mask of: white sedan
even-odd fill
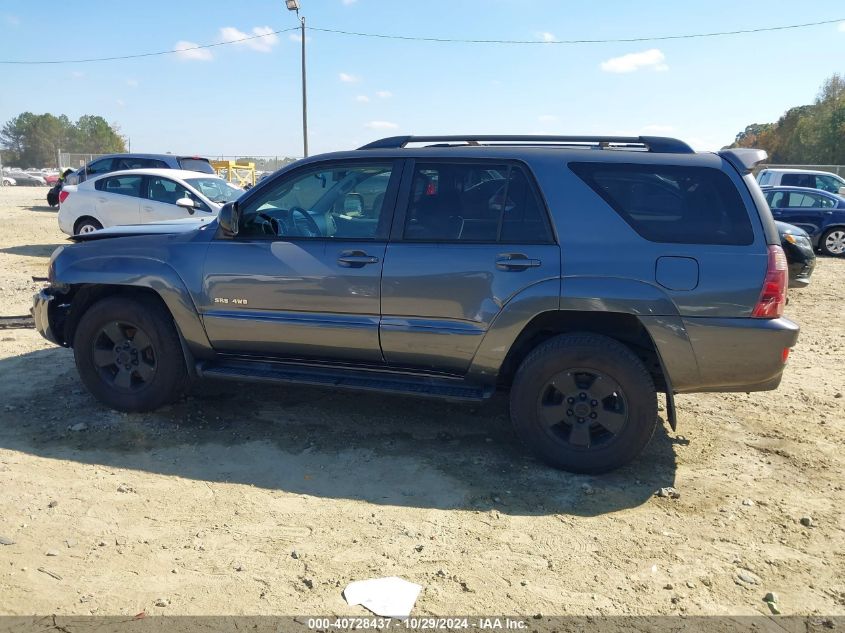
[[[212,218],[225,203],[236,199],[244,192],[221,178],[205,173],[170,169],[138,169],[134,170],[112,172],[76,185],[65,185],[59,195],[60,206],[58,218],[60,230],[69,235],[86,233],[106,227],[181,219],[192,216]]]

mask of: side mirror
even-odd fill
[[[228,202],[220,210],[218,214],[218,222],[221,228],[230,236],[236,236],[238,232],[239,212],[237,202]]]
[[[175,204],[179,207],[187,210],[189,214],[193,214],[195,211],[195,203],[193,199],[186,197],[177,200]]]

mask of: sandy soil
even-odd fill
[[[352,580],[396,574],[423,586],[414,614],[769,614],[763,595],[775,591],[783,614],[845,614],[845,534],[843,478],[845,427],[845,329],[842,296],[845,261],[821,259],[810,289],[793,292],[787,313],[804,328],[780,389],[773,393],[679,396],[679,433],[660,429],[642,458],[624,470],[603,477],[581,477],[553,471],[538,463],[514,440],[502,398],[477,408],[378,396],[209,382],[180,403],[154,414],[124,415],[103,408],[80,385],[70,351],[53,347],[31,330],[0,330],[0,535],[15,542],[0,546],[0,614],[366,614],[361,607],[347,607],[340,592]],[[51,250],[64,240],[41,189],[0,188],[0,315],[26,314]],[[681,493],[678,499],[654,497],[655,490],[672,485]]]

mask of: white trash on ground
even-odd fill
[[[396,577],[386,577],[352,582],[344,589],[343,595],[350,606],[361,605],[378,616],[406,619],[409,615],[423,586]]]

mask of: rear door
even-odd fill
[[[142,187],[143,175],[127,175],[109,176],[101,178],[94,183],[95,205],[95,213],[105,227],[118,225],[137,224],[139,220],[140,196]]]
[[[183,198],[193,199],[196,206],[194,212],[208,213],[211,211],[207,205],[180,183],[166,177],[149,175],[145,177],[144,189],[142,197],[141,210],[141,223],[156,222],[186,218],[194,215],[188,210],[176,205],[176,201]]]
[[[775,217],[780,220],[798,226],[814,236],[820,233],[825,223],[825,216],[830,214],[836,205],[836,200],[821,193],[798,191],[789,191],[779,200],[773,199],[773,203],[779,205],[778,212]]]
[[[560,252],[552,234],[546,209],[526,166],[506,161],[410,161],[405,170],[400,203],[387,249],[382,280],[381,346],[387,363],[397,366],[434,369],[460,374],[466,371],[486,331],[508,300],[533,283],[560,276]]]

